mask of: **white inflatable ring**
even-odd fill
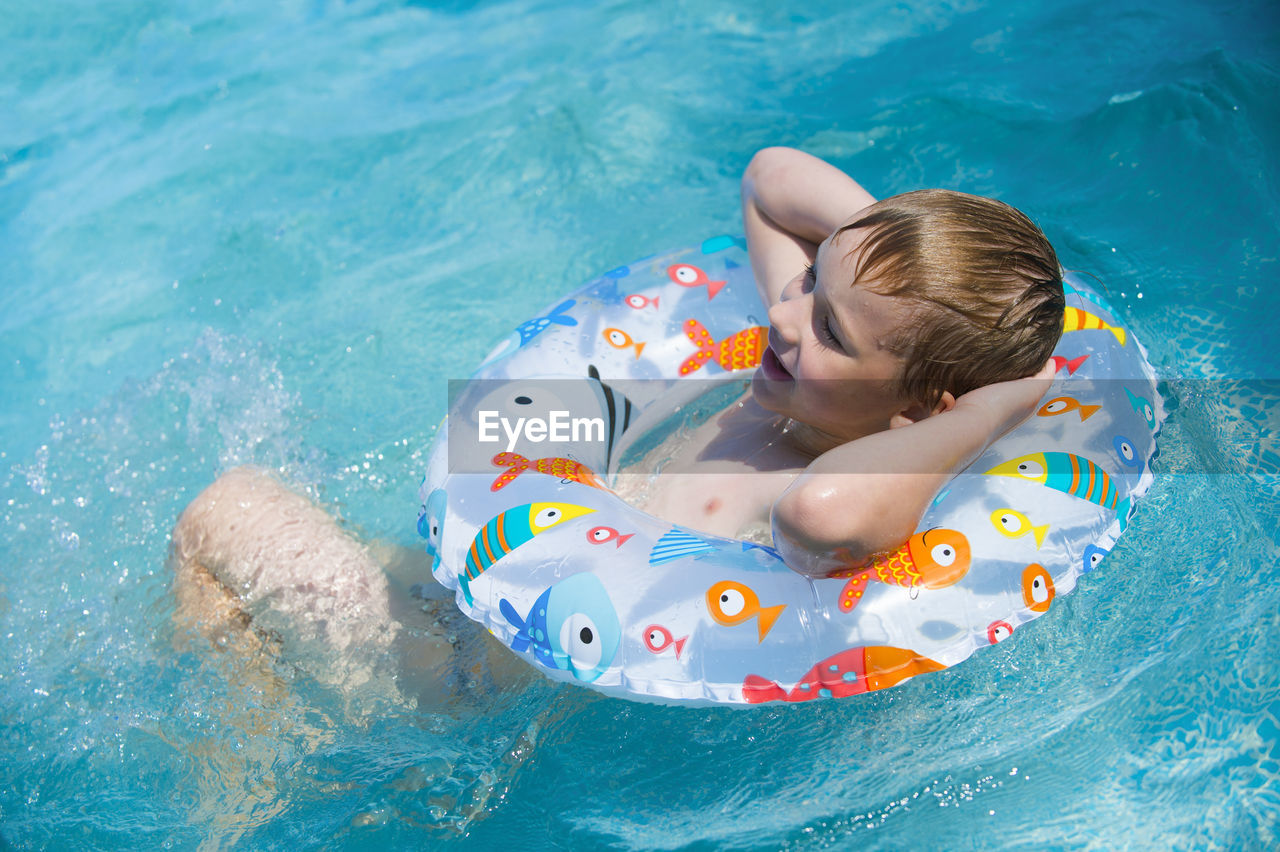
[[[1058,376],[1036,415],[996,443],[937,496],[914,536],[897,551],[852,567],[837,577],[811,580],[790,571],[771,547],[709,536],[636,510],[608,489],[621,460],[659,424],[720,381],[743,385],[764,349],[764,316],[741,239],[717,236],[694,249],[656,256],[608,272],[524,323],[495,349],[469,384],[455,389],[448,427],[440,429],[421,490],[419,529],[432,556],[435,579],[456,591],[459,608],[549,676],[633,699],[739,705],[850,696],[891,686],[918,674],[947,668],[1006,638],[1045,612],[1108,554],[1138,497],[1147,492],[1163,408],[1145,352],[1100,296],[1068,272],[1065,330],[1055,354]]]

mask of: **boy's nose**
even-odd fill
[[[784,287],[779,296],[779,301],[783,302],[792,300],[804,294],[803,283],[805,273],[802,272],[793,277]]]
[[[797,318],[797,310],[802,299],[788,297],[785,289],[782,296],[778,302],[771,306],[768,312],[768,317],[771,328],[770,338],[776,336],[789,345],[795,345],[799,340],[797,332],[799,325]]]

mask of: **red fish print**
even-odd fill
[[[1065,367],[1068,371],[1068,375],[1073,375],[1085,361],[1089,358],[1088,354],[1076,357],[1070,360],[1062,356],[1052,356],[1051,359],[1055,365],[1055,373],[1060,371]]]
[[[714,298],[728,282],[724,281],[714,281],[700,268],[687,264],[678,264],[668,267],[667,272],[671,280],[678,285],[688,288],[707,286],[708,301]]]
[[[806,673],[789,692],[775,682],[756,675],[748,675],[743,682],[743,696],[746,702],[754,704],[778,700],[790,702],[806,701],[821,697],[841,698],[891,687],[918,674],[942,670],[945,666],[912,650],[886,646],[853,647],[821,661]]]
[[[656,310],[659,303],[659,296],[647,297],[638,293],[634,293],[627,296],[623,301],[632,309],[640,310],[650,306]]]
[[[645,628],[644,635],[644,641],[647,648],[654,654],[660,654],[669,648],[674,648],[675,657],[679,660],[683,649],[689,637],[686,636],[676,639],[668,628],[654,624]]]
[[[679,371],[682,376],[697,370],[714,357],[717,363],[727,371],[750,369],[759,365],[767,344],[767,327],[753,326],[733,334],[717,343],[707,329],[695,319],[689,319],[683,324],[686,335],[700,350],[682,362]]]
[[[621,534],[614,528],[606,526],[598,526],[589,530],[586,535],[588,543],[598,545],[613,541],[618,549],[636,533]]]

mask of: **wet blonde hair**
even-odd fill
[[[1061,334],[1065,304],[1061,273],[1054,250],[1039,228],[1019,210],[993,199],[944,190],[920,190],[878,201],[837,232],[868,229],[858,251],[858,271],[852,285],[908,302],[911,317],[886,346],[906,359],[900,390],[908,398],[934,405],[945,390],[957,397],[978,387],[1034,374],[1046,363]]]

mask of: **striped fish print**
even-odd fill
[[[1086,500],[1100,506],[1117,512],[1122,528],[1127,521],[1130,505],[1129,497],[1121,498],[1120,491],[1112,477],[1102,468],[1087,458],[1069,453],[1049,451],[1031,454],[1007,461],[987,471],[988,475],[1000,475],[1033,481],[1052,489]]]
[[[614,451],[622,436],[631,423],[635,410],[631,400],[602,380],[598,369],[593,365],[588,365],[588,375],[593,384],[601,410],[606,418],[606,448],[604,469],[608,471],[613,460]]]
[[[564,522],[595,511],[591,508],[572,504],[549,502],[534,502],[513,507],[492,518],[476,535],[467,553],[464,571],[457,576],[468,606],[474,603],[469,584],[496,562],[537,535],[547,531]]]
[[[1104,329],[1109,331],[1114,335],[1121,346],[1126,344],[1126,333],[1124,329],[1109,324],[1096,315],[1075,307],[1066,306],[1064,316],[1064,333],[1074,331]]]
[[[706,540],[678,527],[674,527],[656,542],[649,556],[649,565],[654,566],[688,556],[693,556],[715,551],[716,547]]]

